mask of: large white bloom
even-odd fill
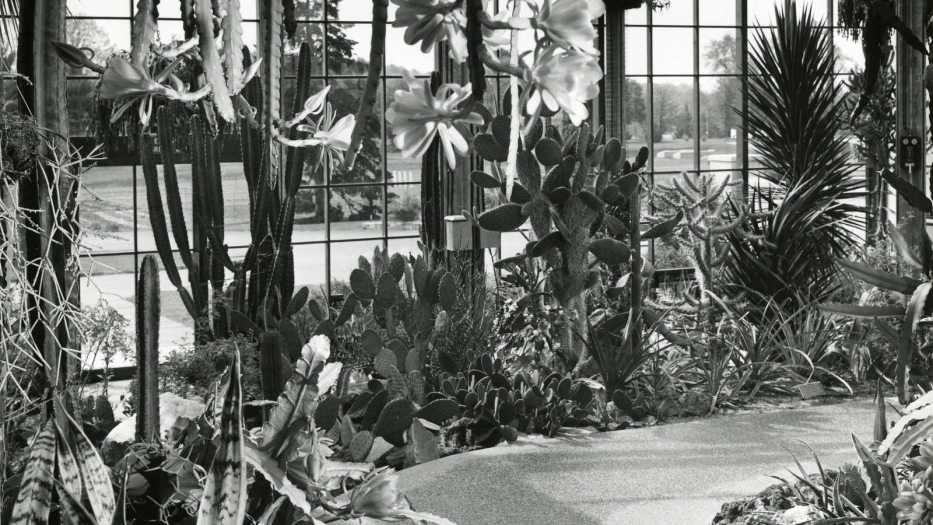
[[[431,51],[436,43],[446,40],[449,44],[451,58],[462,64],[467,58],[467,43],[464,29],[466,24],[465,17],[459,1],[442,0],[392,0],[398,7],[393,27],[405,27],[404,40],[406,44],[411,45],[421,42],[421,50],[426,53]]]
[[[317,166],[325,165],[334,168],[343,162],[344,152],[349,148],[352,132],[355,125],[355,116],[351,113],[335,121],[335,112],[330,102],[325,102],[323,111],[318,119],[309,123],[297,125],[296,129],[300,132],[309,134],[302,138],[291,139],[276,133],[275,138],[280,142],[291,147],[309,147],[320,146],[319,154],[317,158]]]
[[[567,51],[555,45],[546,48],[537,58],[528,71],[526,80],[532,84],[532,91],[527,104],[527,111],[532,114],[536,113],[542,104],[552,111],[563,110],[577,127],[589,116],[585,102],[594,98],[599,94],[598,82],[604,75],[595,57],[575,51]]]
[[[591,21],[605,14],[605,6],[602,0],[544,0],[542,7],[536,14],[534,24],[537,28],[542,30],[551,41],[569,51],[575,50],[598,57],[599,52],[595,45],[597,32]]]
[[[480,114],[474,112],[464,115],[460,107],[471,95],[471,85],[461,86],[454,84],[445,84],[439,87],[436,95],[431,94],[429,80],[418,81],[409,74],[405,71],[404,75],[409,90],[395,90],[394,100],[386,113],[386,117],[394,132],[393,143],[401,150],[403,157],[415,157],[423,155],[436,135],[440,136],[448,164],[453,169],[456,165],[455,151],[464,156],[468,150],[468,144],[454,123],[475,124],[482,124],[483,120]]]

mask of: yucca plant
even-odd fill
[[[768,195],[759,190],[751,203],[753,211],[769,212],[765,216],[749,219],[748,224],[752,238],[732,234],[726,273],[737,291],[751,290],[756,297],[772,298],[794,310],[815,299],[827,297],[838,285],[835,258],[843,256],[858,240],[857,233],[863,229],[863,207],[852,202],[865,196],[861,182],[856,179],[845,139],[837,134],[844,103],[843,88],[835,83],[832,35],[818,25],[809,7],[798,17],[793,5],[788,12],[776,11],[776,28],[756,29],[749,57],[750,67],[755,74],[748,78],[748,130],[750,143],[757,149],[765,169],[759,175],[770,187]]]

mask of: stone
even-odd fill
[[[163,434],[171,428],[179,417],[196,418],[204,412],[205,407],[204,403],[198,400],[185,399],[173,393],[161,393],[160,398],[160,428]],[[127,449],[136,439],[136,414],[126,418],[110,431],[104,440],[101,449],[101,453],[105,462],[110,466],[121,458]]]

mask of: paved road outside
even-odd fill
[[[753,494],[775,482],[768,474],[789,476],[784,468],[793,466],[792,452],[808,469],[816,470],[806,444],[813,448],[826,468],[857,460],[850,436],[853,431],[866,441],[871,437],[873,410],[870,400],[858,400],[840,404],[815,406],[762,413],[741,413],[648,428],[546,439],[538,436],[521,439],[515,444],[453,456],[402,471],[400,488],[410,497],[415,508],[447,517],[460,525],[507,525],[517,524],[581,525],[600,524],[639,525],[709,525],[722,503]]]

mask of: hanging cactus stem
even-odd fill
[[[376,103],[376,95],[379,87],[385,50],[388,0],[373,0],[372,9],[372,27],[369,64],[364,88],[355,117],[355,123],[342,168],[347,171],[352,169],[362,144],[363,136]]]

